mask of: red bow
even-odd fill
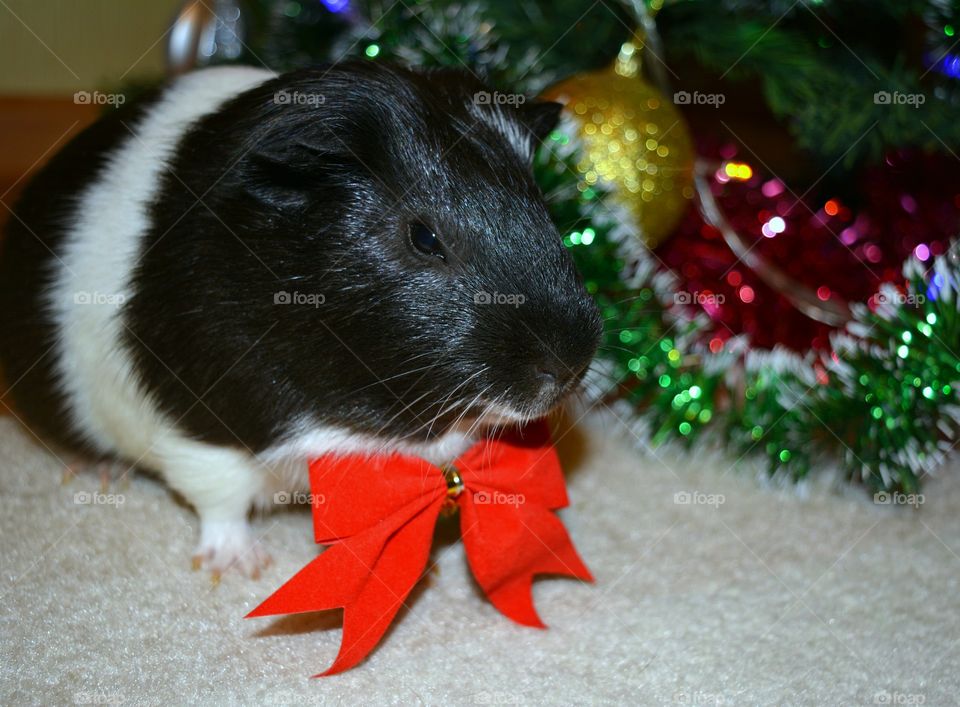
[[[564,482],[546,423],[541,422],[498,440],[481,440],[445,470],[418,458],[396,454],[387,456],[323,456],[309,464],[316,543],[331,545],[247,616],[252,617],[344,608],[343,633],[339,655],[323,675],[335,674],[358,664],[376,645],[426,567],[436,519],[446,504],[459,506],[463,542],[471,571],[496,609],[520,624],[544,628],[534,608],[530,585],[535,574],[561,574],[592,582],[592,576],[576,552],[562,523],[552,511],[568,505]]]

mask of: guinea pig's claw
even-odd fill
[[[192,558],[192,566],[194,570],[206,569],[210,571],[215,585],[219,583],[223,573],[236,572],[256,580],[260,578],[262,570],[271,565],[271,558],[264,548],[252,538],[245,523],[202,522],[201,541],[196,553]]]
[[[261,570],[267,568],[272,564],[272,559],[265,555],[259,556],[259,564],[252,565],[248,563],[240,564],[236,562],[229,564],[223,569],[210,569],[210,578],[213,586],[218,586],[221,582],[223,573],[227,571],[236,571],[249,577],[254,580],[259,580],[261,577]],[[202,556],[196,555],[191,558],[191,570],[198,571],[212,565],[210,560],[205,561]]]

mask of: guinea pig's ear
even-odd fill
[[[282,210],[302,207],[307,204],[313,194],[345,169],[349,157],[338,153],[330,153],[322,148],[295,139],[278,145],[255,148],[248,156],[244,173],[244,187],[248,194],[261,203]]]
[[[534,151],[557,125],[563,105],[560,103],[548,101],[540,101],[524,105],[521,110],[523,120],[531,134],[533,142]]]

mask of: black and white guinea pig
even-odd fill
[[[277,491],[308,487],[304,459],[332,451],[404,451],[441,463],[461,453],[484,426],[521,422],[544,414],[578,383],[596,350],[601,320],[562,244],[530,171],[533,149],[557,121],[559,105],[532,102],[519,108],[475,100],[486,87],[461,71],[412,71],[371,63],[348,63],[282,75],[249,68],[212,68],[181,77],[154,95],[110,114],[70,142],[29,185],[10,220],[0,271],[0,355],[20,415],[32,429],[75,449],[153,469],[196,508],[202,524],[198,555],[209,569],[254,572],[267,557],[252,542],[246,519],[252,506],[269,502]]]

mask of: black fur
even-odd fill
[[[243,94],[194,126],[182,141],[151,210],[151,223],[124,315],[130,334],[125,343],[133,352],[144,383],[171,417],[194,438],[261,451],[289,432],[291,422],[307,415],[317,422],[386,437],[424,440],[444,432],[462,413],[477,414],[484,401],[501,397],[513,407],[543,412],[577,382],[595,351],[600,331],[600,318],[556,232],[529,169],[530,147],[552,127],[557,107],[543,104],[498,109],[529,136],[530,145],[511,146],[489,107],[472,106],[473,95],[488,88],[463,73],[446,71],[422,73],[365,63],[289,73]],[[419,253],[408,240],[410,224],[424,223],[440,237],[442,257]],[[322,304],[275,303],[285,293],[322,299]],[[482,304],[484,293],[520,303]],[[277,102],[278,91],[315,98]],[[35,291],[37,284],[21,277],[19,287]],[[465,402],[433,419],[458,398]],[[50,331],[29,334],[47,340]]]

